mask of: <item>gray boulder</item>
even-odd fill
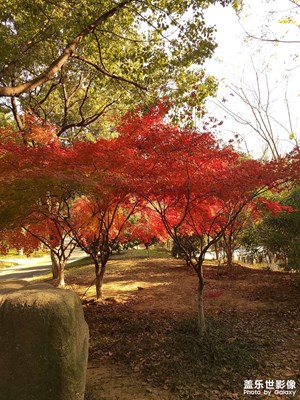
[[[88,328],[83,316],[83,312],[79,297],[71,291],[59,289],[47,284],[39,284],[25,286],[17,290],[0,294],[0,400],[83,400],[84,396],[88,349]]]

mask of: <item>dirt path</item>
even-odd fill
[[[144,381],[135,373],[129,369],[120,368],[112,363],[107,362],[103,365],[91,362],[89,365],[87,373],[87,383],[86,400],[172,400],[176,398],[166,390],[161,390],[152,386],[149,382]]]

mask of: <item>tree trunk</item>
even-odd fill
[[[59,263],[58,273],[59,285],[60,287],[64,287],[65,286],[64,275],[65,266],[66,262],[64,261]]]
[[[103,292],[102,293],[103,280],[105,272],[106,266],[101,266],[101,269],[99,263],[100,262],[95,262],[96,281],[96,296],[97,300],[102,298]]]
[[[219,263],[220,261],[220,251],[219,244],[217,241],[214,245],[214,250],[216,255],[216,259]]]
[[[53,250],[52,251],[51,249],[50,254],[52,265],[52,273],[53,279],[57,279],[59,276],[59,266],[57,256],[55,254]]]
[[[200,279],[199,277],[198,288],[198,326],[200,334],[200,336],[203,336],[205,334],[206,330],[205,318],[204,311],[203,293],[204,283],[202,275]]]
[[[21,93],[32,92],[36,87],[40,86],[51,79],[54,75],[60,71],[63,66],[69,59],[76,50],[83,40],[94,32],[97,26],[106,21],[111,17],[115,15],[118,11],[123,9],[128,4],[134,0],[125,0],[123,1],[101,15],[89,25],[84,28],[76,37],[71,40],[63,50],[61,54],[53,61],[51,65],[46,68],[42,73],[29,81],[23,83],[16,86],[6,86],[0,87],[0,97],[18,97]]]
[[[149,245],[145,245],[147,252],[147,258],[150,258],[150,246]]]
[[[230,244],[227,244],[227,246],[225,246],[225,249],[227,261],[227,267],[232,268],[233,264],[233,253],[232,248]]]
[[[196,269],[196,271],[198,278],[198,327],[201,338],[205,334],[206,330],[205,317],[204,310],[203,291],[204,287],[203,268],[203,263],[205,254],[201,254],[203,255],[200,255]]]

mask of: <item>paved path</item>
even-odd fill
[[[19,265],[0,270],[0,280],[15,279],[20,279],[29,281],[33,278],[40,276],[49,274],[51,270],[51,260],[49,255],[37,258],[26,258],[6,259],[6,261],[17,263]],[[86,257],[86,253],[80,250],[75,250],[69,260],[69,263],[80,259]]]

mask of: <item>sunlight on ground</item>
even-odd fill
[[[139,289],[143,289],[151,287],[156,286],[166,285],[166,283],[151,282],[143,281],[121,281],[117,282],[110,282],[105,284],[105,291],[119,291],[117,292],[124,291],[135,291]]]
[[[125,301],[134,296],[137,292],[142,291],[145,289],[153,288],[157,288],[159,286],[168,286],[170,283],[162,282],[149,282],[142,280],[124,280],[122,281],[104,282],[103,287],[103,295],[104,299],[108,298],[112,298],[117,302],[121,301]],[[66,285],[65,289],[72,289],[74,290],[86,299],[90,300],[95,298],[96,289],[94,284],[88,288],[88,286],[75,284],[71,285]]]

